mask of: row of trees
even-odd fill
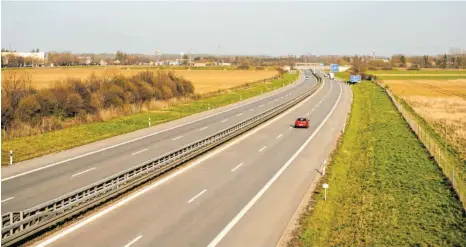
[[[45,117],[68,118],[88,114],[96,114],[101,110],[108,108],[122,107],[129,104],[138,104],[154,100],[166,100],[171,98],[190,95],[194,93],[194,87],[192,83],[170,72],[157,72],[145,71],[131,77],[125,77],[121,75],[99,76],[92,75],[83,81],[75,78],[70,78],[65,81],[59,82],[48,88],[39,90],[31,87],[31,79],[28,75],[19,77],[13,72],[7,72],[2,81],[2,91],[1,112],[2,128],[7,129],[17,122],[27,123],[33,125],[39,124],[41,119]]]

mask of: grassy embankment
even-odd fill
[[[64,129],[33,136],[24,137],[6,141],[2,141],[2,165],[7,164],[9,149],[14,151],[15,162],[29,159],[47,154],[64,150],[96,141],[134,131],[148,126],[148,118],[150,117],[153,126],[162,123],[170,121],[204,111],[208,110],[209,107],[214,108],[226,105],[240,101],[240,98],[245,99],[250,98],[283,86],[295,81],[298,77],[299,73],[294,74],[285,74],[283,78],[263,83],[258,83],[246,88],[237,89],[230,92],[201,99],[170,107],[162,111],[156,111],[140,113],[125,117],[117,118],[110,121],[79,125]]]
[[[409,128],[381,88],[370,82],[363,82],[353,86],[354,98],[350,119],[342,143],[329,165],[328,172],[322,182],[328,182],[327,201],[323,201],[323,193],[317,194],[313,208],[309,215],[303,218],[299,235],[292,245],[299,246],[466,246],[466,215],[451,185],[438,166],[430,158],[426,150]]]

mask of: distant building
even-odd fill
[[[174,61],[168,61],[168,65],[171,66],[179,66],[180,64],[178,60]]]
[[[89,56],[85,57],[77,57],[78,60],[78,64],[81,65],[85,65],[87,66],[91,64],[92,62],[92,58]]]
[[[197,60],[199,61],[194,61],[192,64],[191,62],[192,66],[197,67],[206,67],[208,65],[208,61],[206,60]]]
[[[115,60],[114,59],[113,64],[117,64],[116,65],[120,64],[120,61],[119,60]]]
[[[107,64],[107,62],[102,59],[99,64],[102,66],[106,66]]]
[[[45,63],[45,52],[1,52],[2,62],[3,62],[2,66],[7,66],[9,63],[9,59],[16,58],[22,58],[22,66],[31,65],[31,66],[35,66],[44,65]]]

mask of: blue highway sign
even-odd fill
[[[361,81],[361,76],[359,75],[350,75],[350,82],[356,83]]]
[[[330,72],[339,72],[339,65],[337,64],[331,64],[330,67]]]

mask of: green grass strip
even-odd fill
[[[263,83],[254,84],[248,88],[237,89],[230,92],[198,100],[193,101],[188,104],[182,104],[159,111],[145,112],[101,122],[79,125],[38,135],[19,138],[2,142],[2,165],[8,164],[9,160],[9,150],[13,150],[15,162],[17,162],[68,149],[86,144],[111,137],[127,133],[148,127],[148,118],[151,117],[152,126],[204,111],[214,108],[238,102],[241,98],[244,100],[281,87],[295,81],[298,77],[299,73],[294,74],[284,74],[283,78]]]
[[[353,86],[354,97],[350,119],[341,145],[329,165],[328,172],[322,182],[328,182],[327,201],[323,201],[323,193],[317,193],[311,214],[302,218],[302,227],[297,240],[293,243],[297,246],[466,246],[466,215],[451,185],[435,162],[431,160],[427,151],[409,128],[388,97],[381,88],[370,82],[365,81]]]

